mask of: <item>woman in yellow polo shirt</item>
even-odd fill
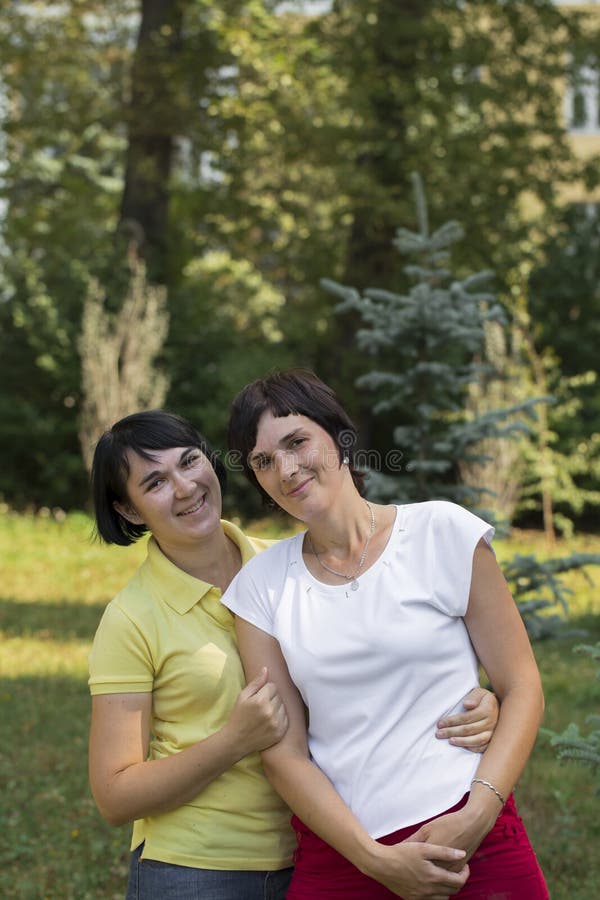
[[[243,564],[271,542],[250,538],[234,525],[220,519],[225,468],[204,438],[184,418],[162,411],[136,413],[117,422],[98,442],[93,463],[92,484],[98,534],[106,542],[127,546],[149,531],[148,557],[121,592],[108,605],[97,630],[90,656],[90,686],[92,705],[89,757],[91,790],[102,815],[115,826],[133,820],[132,854],[127,900],[179,900],[200,896],[205,900],[283,900],[290,877],[295,838],[289,823],[289,812],[263,775],[259,752],[277,742],[287,730],[287,713],[265,669],[247,687],[237,650],[232,617],[219,598]],[[497,715],[495,702],[485,693],[465,701],[467,712],[443,722],[443,736],[477,751],[488,740]]]

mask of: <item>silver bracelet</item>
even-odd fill
[[[482,784],[486,786],[495,793],[501,804],[503,806],[505,805],[505,801],[501,793],[489,782],[479,778],[473,778],[471,784],[478,783]]]

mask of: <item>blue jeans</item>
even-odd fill
[[[143,844],[132,852],[126,900],[284,900],[292,872],[292,867],[277,871],[211,870],[176,865],[148,859],[140,860]]]

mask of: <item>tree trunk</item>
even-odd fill
[[[164,283],[166,272],[166,257],[170,178],[177,121],[177,56],[181,49],[181,34],[185,0],[142,0],[140,29],[132,68],[130,100],[127,112],[128,140],[124,188],[120,213],[120,227],[129,240],[134,240],[147,264],[151,281]]]

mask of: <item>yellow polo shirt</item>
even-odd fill
[[[91,694],[153,692],[150,759],[167,757],[209,736],[224,725],[246,681],[236,647],[233,617],[220,601],[221,590],[182,571],[165,557],[153,538],[149,538],[147,558],[124,589],[107,606],[96,633],[89,659]],[[275,870],[291,865],[296,840],[289,824],[290,813],[265,777],[258,752],[247,756],[208,785],[197,797],[175,810],[134,821],[132,850],[145,841],[143,856],[164,862],[200,868],[240,870]],[[224,531],[240,548],[243,564],[273,542],[248,537],[233,524],[222,521]]]

